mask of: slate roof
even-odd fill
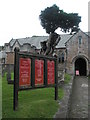
[[[65,48],[65,43],[70,39],[72,35],[68,34],[64,34],[60,35],[61,37],[61,39],[56,47],[57,48]]]
[[[48,36],[31,36],[33,37],[29,37],[17,39],[12,39],[10,42],[10,44],[11,48],[14,44],[16,40],[18,41],[21,46],[24,44],[31,44],[31,46],[35,46],[38,50],[40,47],[40,42],[44,41],[48,39]]]
[[[17,39],[11,39],[11,41],[9,43],[12,48],[13,46],[17,40],[18,42],[21,46],[24,44],[31,44],[31,46],[34,46],[38,49],[42,48],[41,47],[40,42],[46,41],[47,40],[49,36],[31,36],[33,37],[29,37]],[[60,41],[56,47],[57,48],[64,48],[65,46],[65,42],[69,39],[71,39],[69,38],[73,35],[65,34],[61,34],[63,35],[59,35],[61,36],[61,40]]]
[[[84,32],[89,36],[90,36],[90,32]]]
[[[15,39],[11,39],[11,42],[10,40],[9,44],[12,48],[13,46],[17,40],[19,44],[20,46],[21,44],[21,46],[25,44],[31,44],[29,45],[34,46],[38,49],[42,48],[41,47],[40,42],[46,41],[47,40],[49,36],[34,36],[30,37],[23,38]],[[61,39],[56,47],[57,48],[65,48],[65,43],[74,35],[66,34],[61,34],[60,37],[61,35]],[[85,32],[85,35],[86,33],[89,37],[90,36],[90,32]]]

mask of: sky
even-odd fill
[[[15,39],[21,38],[30,37],[34,35],[40,36],[44,36],[48,35],[44,29],[42,27],[40,23],[39,17],[41,10],[43,10],[48,7],[53,6],[51,5],[55,4],[59,7],[60,11],[61,9],[66,12],[69,13],[78,13],[79,16],[81,16],[81,21],[82,21],[79,25],[79,26],[82,31],[87,32],[88,30],[88,4],[89,0],[0,0],[0,46],[4,45],[4,44],[9,42],[12,38]],[[60,34],[63,34],[59,31],[61,30],[56,31]]]

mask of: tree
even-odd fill
[[[42,27],[46,30],[46,33],[50,34],[48,41],[47,39],[46,50],[47,51],[47,49],[49,49],[48,51],[49,52],[44,52],[46,56],[47,55],[50,53],[53,53],[49,51],[51,51],[52,48],[53,50],[55,47],[55,44],[56,46],[61,38],[59,37],[61,36],[56,33],[55,34],[55,30],[58,28],[61,28],[61,31],[67,33],[65,32],[70,32],[72,34],[73,32],[77,32],[79,29],[79,24],[81,21],[81,17],[77,15],[79,14],[77,13],[67,13],[62,10],[60,10],[58,6],[54,4],[53,6],[49,7],[48,6],[45,10],[41,11],[41,15],[40,13],[39,18],[40,18]],[[56,42],[57,40],[57,44]],[[54,47],[52,47],[53,45]],[[55,36],[57,37],[54,37]],[[43,46],[43,43],[42,44]],[[44,44],[45,46],[45,43]]]

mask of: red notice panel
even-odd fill
[[[44,61],[42,60],[35,60],[35,85],[43,85],[44,81]]]
[[[47,76],[48,84],[54,84],[55,82],[55,68],[54,70],[55,65],[54,61],[49,61],[48,59],[47,64]]]
[[[31,80],[31,59],[27,58],[20,58],[19,63],[20,61],[19,72],[19,86],[30,86]]]

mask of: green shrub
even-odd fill
[[[64,83],[67,84],[70,82],[71,78],[72,77],[68,74],[65,74],[64,79]]]

